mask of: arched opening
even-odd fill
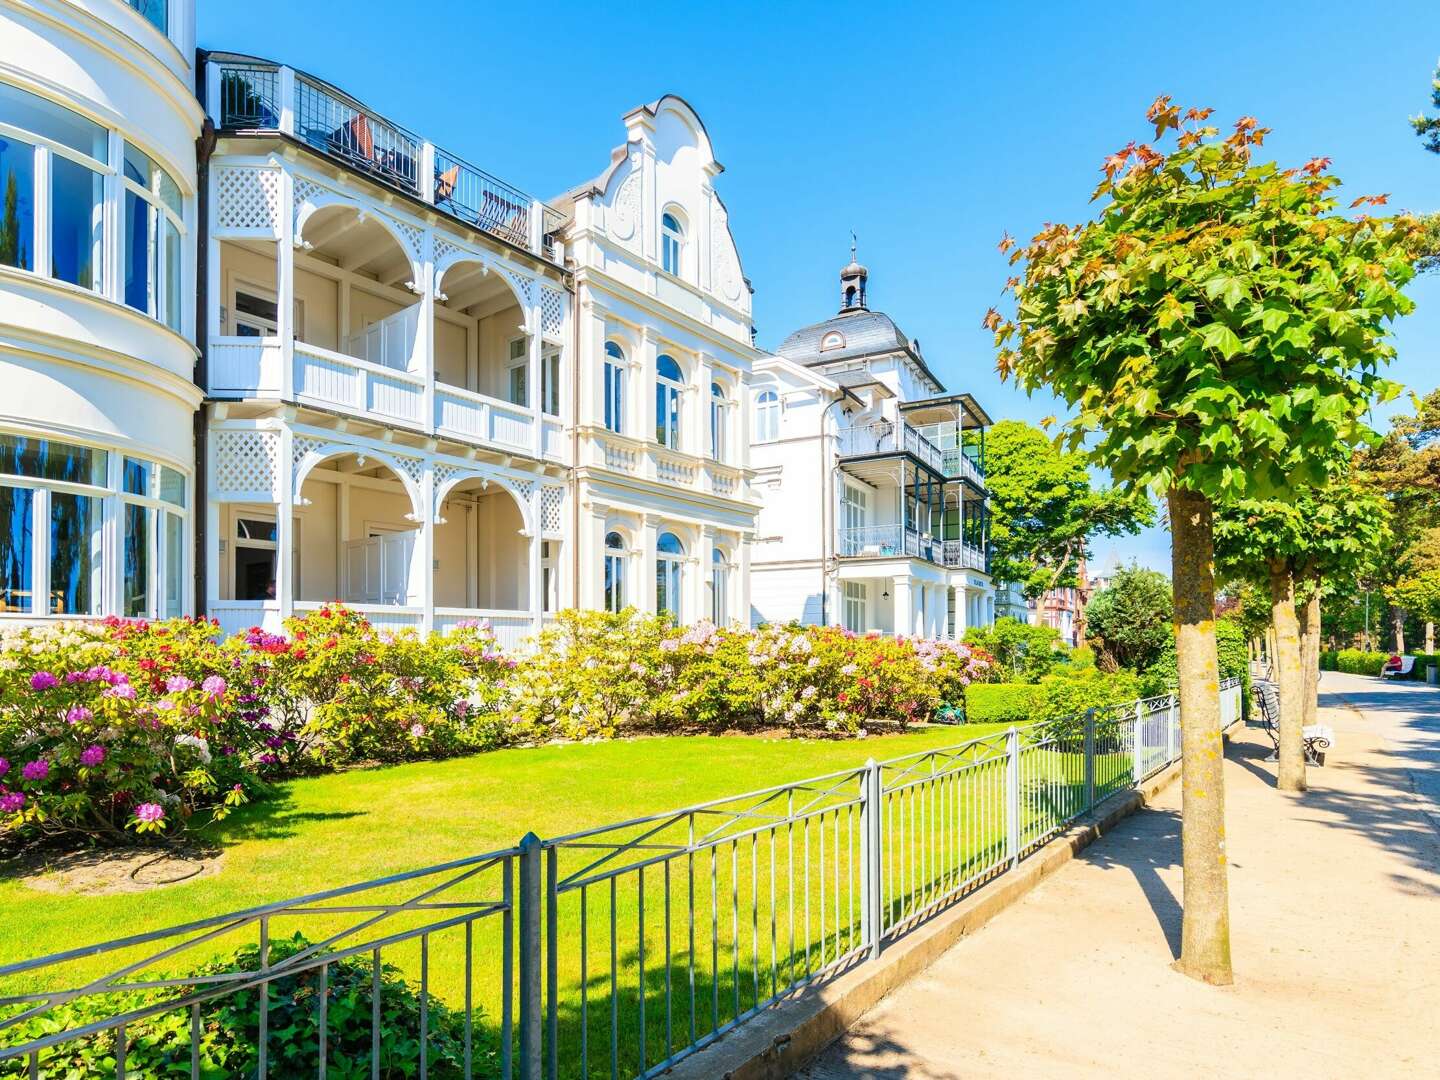
[[[661,215],[661,260],[662,268],[666,273],[679,277],[685,277],[686,257],[686,231],[684,215],[678,208],[670,207]]]
[[[530,386],[529,338],[525,329],[526,314],[505,275],[476,260],[461,260],[445,270],[437,286],[434,331],[435,373],[439,383],[524,409],[540,406],[548,412],[558,412],[558,347],[547,347],[542,354],[541,386]]]
[[[667,354],[660,354],[656,361],[656,439],[660,444],[675,449],[680,449],[681,427],[681,396],[685,387],[684,375],[677,361]]]
[[[728,602],[730,565],[728,557],[723,548],[716,546],[712,548],[711,578],[710,583],[711,604],[710,619],[717,626],[726,626],[729,620]]]
[[[419,310],[414,267],[406,247],[377,217],[349,204],[330,204],[304,215],[293,259],[293,294],[290,298],[290,332],[297,346],[297,394],[325,399],[334,377],[323,374],[345,358],[356,358],[403,372],[415,373],[414,353]],[[275,241],[247,238],[221,240],[221,280],[214,285],[220,290],[221,334],[232,338],[255,339],[277,338],[282,320]]]
[[[631,603],[629,595],[626,568],[626,546],[624,538],[620,532],[612,530],[606,533],[604,544],[603,580],[604,584],[604,606],[607,611],[618,613]]]
[[[767,388],[759,391],[755,399],[754,441],[759,442],[775,441],[779,438],[780,420],[780,402],[778,392],[773,389]]]
[[[526,525],[515,496],[501,484],[481,478],[463,480],[445,495],[434,530],[434,601],[438,616],[442,608],[455,613],[525,614],[530,610],[528,561],[531,539],[523,534]]]

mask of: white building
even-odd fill
[[[684,101],[669,96],[625,116],[625,141],[600,177],[549,206],[359,103],[340,88],[276,62],[224,53],[195,54],[190,0],[0,0],[0,198],[0,344],[0,515],[0,615],[16,617],[208,613],[229,630],[265,625],[337,598],[363,609],[378,626],[445,629],[464,619],[489,619],[504,643],[518,642],[561,606],[635,606],[673,612],[680,620],[744,618],[748,608],[746,564],[756,509],[749,492],[746,402],[752,364],[750,292],[714,181],[721,171],[701,121]]]
[[[163,616],[192,610],[192,544],[195,506],[193,421],[203,393],[194,383],[197,205],[196,146],[204,115],[193,93],[193,5],[99,0],[0,0],[0,418],[0,614],[29,619],[91,615]]]
[[[990,419],[969,394],[947,395],[914,343],[885,314],[868,309],[866,269],[853,261],[841,271],[841,306],[837,316],[793,332],[772,356],[755,364],[752,464],[762,504],[751,561],[752,621],[841,624],[853,630],[945,637],[961,637],[968,626],[994,622],[994,588],[987,572],[983,432]]]

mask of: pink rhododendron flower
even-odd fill
[[[104,760],[106,753],[104,748],[97,744],[92,744],[82,751],[80,757],[81,764],[88,767],[92,767],[100,765]]]
[[[36,691],[44,691],[55,687],[59,685],[59,681],[51,672],[39,671],[33,674],[30,679],[31,688]]]
[[[226,680],[222,677],[218,675],[211,675],[204,680],[202,684],[202,690],[207,694],[213,698],[219,697],[226,692],[227,686]]]
[[[167,692],[175,693],[188,691],[194,687],[194,682],[185,676],[177,675],[169,677],[166,681],[165,686]]]
[[[28,781],[37,781],[46,779],[49,774],[50,765],[46,759],[38,759],[23,765],[22,772],[23,778]]]
[[[0,813],[16,813],[23,809],[27,798],[23,792],[7,792],[0,796]]]
[[[8,760],[0,756],[0,776],[5,775],[9,770],[10,764]]]
[[[69,709],[66,714],[66,720],[73,725],[90,719],[94,716],[92,712],[88,707],[76,705]]]
[[[165,818],[165,812],[163,807],[157,803],[146,802],[135,806],[135,817],[140,821],[148,823],[158,822]]]

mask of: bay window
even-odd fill
[[[31,436],[0,433],[0,612],[40,616],[96,616],[110,613],[131,617],[170,617],[184,612],[187,561],[187,483],[185,475],[165,465],[113,451]]]
[[[129,141],[112,140],[110,130],[61,105],[11,85],[0,83],[0,263],[78,286],[122,302],[179,332],[184,322],[183,284],[186,255],[182,195],[174,177]],[[107,251],[118,249],[123,270],[119,281],[106,281]],[[119,176],[111,228],[107,235],[107,180]]]

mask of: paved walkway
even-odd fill
[[[1434,1077],[1440,1074],[1440,824],[1440,695],[1439,689],[1327,674],[1322,684],[1322,718],[1338,732],[1328,767],[1309,770],[1311,790],[1300,797],[1278,793],[1263,732],[1242,730],[1227,754],[1227,799],[1235,986],[1211,989],[1170,971],[1180,934],[1179,785],[1174,783],[1153,807],[1135,815],[975,936],[954,947],[926,973],[881,1003],[800,1077],[816,1080],[848,1078],[1059,1077]]]

